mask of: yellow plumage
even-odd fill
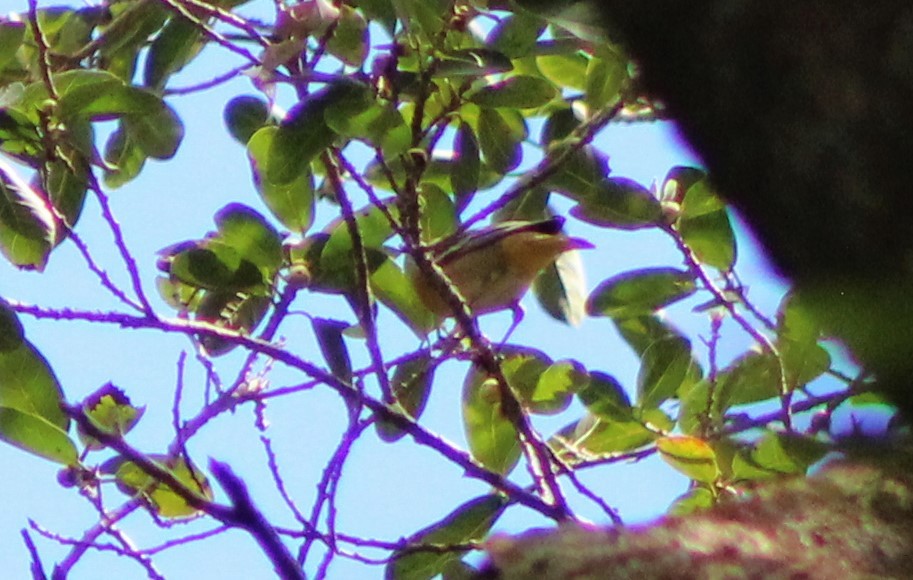
[[[567,236],[561,230],[564,220],[559,216],[536,222],[505,222],[479,232],[466,234],[458,240],[449,240],[444,244],[432,249],[432,256],[468,303],[473,313],[478,314],[516,307],[540,271],[552,263],[562,253],[573,249],[592,248],[592,244],[584,240]],[[419,297],[425,306],[436,315],[442,318],[454,315],[452,309],[413,264],[410,272]]]

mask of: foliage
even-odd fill
[[[364,0],[335,4],[321,0],[281,7],[270,23],[254,15],[260,2],[177,0],[113,0],[88,8],[36,6],[0,25],[0,252],[19,269],[42,271],[62,243],[73,243],[118,308],[100,310],[27,304],[5,296],[0,304],[0,439],[63,466],[60,479],[109,514],[127,514],[140,505],[164,528],[173,520],[200,516],[251,533],[278,571],[301,570],[313,542],[327,547],[321,574],[335,557],[360,558],[359,545],[382,550],[389,578],[424,578],[466,569],[461,555],[477,548],[501,513],[521,505],[557,522],[575,518],[567,499],[570,492],[590,499],[615,523],[619,516],[579,482],[576,473],[658,454],[694,483],[675,508],[678,513],[719,501],[764,478],[805,472],[832,448],[827,419],[864,391],[865,383],[842,374],[802,302],[787,296],[772,320],[756,309],[735,272],[738,254],[731,216],[700,168],[674,167],[657,187],[610,174],[607,154],[591,142],[608,123],[652,121],[664,111],[641,92],[635,68],[619,48],[596,34],[584,13],[541,14],[503,2]],[[580,223],[608,230],[652,230],[668,236],[680,253],[680,262],[621,272],[599,283],[583,302],[579,261],[563,260],[539,274],[535,296],[557,321],[576,321],[582,313],[608,319],[641,361],[636,383],[625,388],[606,366],[593,369],[576,360],[556,360],[530,345],[492,343],[433,262],[431,247],[484,221],[542,220],[562,208]],[[115,190],[143,177],[147,159],[169,160],[181,145],[185,128],[171,102],[187,92],[203,92],[246,73],[260,92],[223,103],[228,134],[245,147],[254,187],[268,215],[235,201],[215,213],[213,230],[189,241],[161,240],[156,298],[140,276],[153,266],[135,259],[113,214]],[[82,402],[74,402],[23,329],[21,318],[72,320],[158,330],[193,338],[198,362],[220,388],[191,403],[179,388],[146,405],[174,405],[176,437],[165,448],[148,454],[128,443],[144,414],[121,389],[108,383]],[[204,426],[241,407],[252,407],[266,447],[271,429],[259,418],[268,399],[292,400],[310,389],[333,389],[347,407],[349,420],[311,515],[304,518],[289,499],[298,529],[281,528],[261,514],[241,481],[221,463],[207,466],[187,445]],[[375,432],[393,445],[421,444],[493,489],[405,540],[384,542],[337,535],[331,512],[343,465],[354,442]],[[463,385],[465,449],[442,439],[423,422],[423,412],[448,360],[470,361]],[[322,362],[288,348],[279,337],[282,324],[316,294],[344,297],[348,311],[310,319]],[[97,267],[80,233],[87,200],[95,200],[119,252],[129,284],[119,284]],[[228,50],[242,65],[197,86],[176,88],[173,78],[204,50]],[[418,296],[407,262],[456,298],[453,319],[440,328]],[[716,356],[723,321],[733,321],[755,344],[727,364]],[[688,337],[663,315],[664,309],[689,301],[707,327],[704,336]],[[415,336],[413,348],[400,352],[382,341],[377,317],[390,313]],[[218,382],[222,355],[241,350],[248,355],[234,381]],[[64,575],[107,528],[95,526],[56,570]],[[299,372],[297,382],[272,387],[264,378],[274,360]],[[159,573],[146,554],[127,543],[117,549],[154,577]],[[827,373],[839,386],[820,395],[808,385]],[[567,425],[548,434],[539,419],[559,413]],[[285,114],[278,105],[278,88],[294,90],[295,101]],[[284,496],[276,458],[268,448],[276,484]],[[197,541],[171,528],[179,545]],[[316,230],[316,211],[333,216]]]

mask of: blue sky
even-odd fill
[[[112,203],[149,292],[154,295],[155,252],[170,243],[201,236],[212,228],[212,214],[228,202],[239,201],[267,213],[253,188],[244,149],[226,135],[222,123],[222,105],[238,93],[256,93],[248,80],[239,79],[204,93],[170,99],[186,123],[186,138],[177,156],[169,162],[150,162],[138,180],[110,194]],[[124,389],[136,404],[147,405],[146,415],[130,438],[145,451],[160,452],[170,441],[171,403],[180,352],[193,352],[186,338],[77,323],[55,323],[25,319],[27,336],[50,360],[70,401],[78,401],[109,380]],[[468,479],[438,455],[404,441],[390,446],[371,436],[357,443],[347,464],[338,499],[340,532],[392,542],[442,517],[457,504],[488,491],[484,485]],[[56,484],[56,465],[0,444],[0,460],[6,475],[0,482],[0,558],[9,577],[26,577],[29,563],[18,532],[32,518],[42,527],[77,538],[96,518],[87,502]],[[266,412],[283,476],[302,508],[308,512],[322,470],[339,437],[345,418],[345,407],[331,391],[320,388],[269,404]],[[575,329],[550,320],[528,296],[526,317],[511,340],[543,349],[555,359],[572,358],[613,375],[633,389],[638,362],[607,319],[589,319]],[[210,424],[192,443],[189,450],[201,462],[210,457],[229,462],[246,481],[260,507],[283,523],[291,525],[269,476],[249,405]],[[103,309],[117,306],[89,273],[70,242],[55,252],[45,273],[17,272],[5,263],[0,264],[0,296],[51,306]],[[645,521],[662,513],[673,499],[686,490],[687,481],[655,457],[641,462],[591,470],[580,476],[629,522]],[[667,123],[610,124],[597,138],[596,145],[608,153],[613,174],[649,184],[675,165],[697,163]],[[270,577],[270,567],[250,538],[238,531],[164,553],[155,559],[167,578],[209,577],[239,578]],[[583,255],[591,289],[605,278],[630,269],[655,265],[681,266],[681,259],[664,236],[647,232],[609,232],[570,220],[569,232],[592,240],[598,248]],[[463,445],[459,398],[465,367],[453,364],[441,369],[424,420],[447,439]],[[766,313],[773,314],[784,290],[740,226],[738,272],[748,285],[750,296]],[[117,281],[126,282],[95,202],[89,201],[78,231]],[[109,554],[89,553],[72,578],[140,578],[143,572],[136,564]],[[178,78],[178,86],[204,80],[235,64],[224,52],[211,49]],[[692,338],[699,353],[710,328],[704,315],[691,313],[691,302],[670,308],[668,316]],[[292,317],[280,333],[298,353],[320,360],[305,317]],[[321,315],[354,320],[341,301],[305,294],[296,307]],[[167,537],[137,513],[124,523],[138,545],[154,545]],[[548,523],[525,509],[510,509],[495,529],[514,532]],[[384,345],[391,353],[417,347],[415,337],[381,318]],[[380,577],[383,569],[337,559],[329,577]],[[185,374],[188,411],[201,397],[204,373],[190,358]],[[745,334],[727,324],[723,362],[744,351],[751,343]],[[537,418],[536,424],[547,434],[582,412],[577,406],[559,418]],[[509,313],[486,316],[482,329],[497,338],[509,322]],[[43,539],[37,540],[46,565],[60,559],[66,551]],[[278,366],[267,376],[273,385],[293,384],[301,378]],[[574,505],[584,517],[606,524],[599,512],[575,498]],[[179,533],[211,529],[211,522],[197,521],[171,530]],[[217,364],[236,368],[241,357],[232,354]],[[164,316],[172,314],[159,299],[154,304]],[[352,352],[360,350],[360,342],[351,341]]]

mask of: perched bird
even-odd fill
[[[466,301],[473,313],[480,314],[506,309],[514,310],[514,326],[523,318],[519,303],[540,271],[552,263],[563,253],[571,250],[594,248],[592,244],[585,240],[568,236],[562,232],[564,218],[556,216],[536,222],[508,221],[474,232],[465,232],[446,239],[431,247],[431,255]],[[453,309],[413,263],[409,270],[419,297],[425,306],[439,318],[453,317]]]

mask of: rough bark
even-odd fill
[[[541,580],[656,578],[695,579],[699,578],[756,579],[783,578],[909,578],[913,567],[913,481],[910,470],[886,470],[866,464],[841,463],[812,478],[798,478],[762,487],[750,500],[723,505],[708,512],[666,519],[642,529],[585,529],[576,527],[528,532],[518,537],[496,537],[489,541],[490,562],[480,577],[507,580],[534,578]]]

